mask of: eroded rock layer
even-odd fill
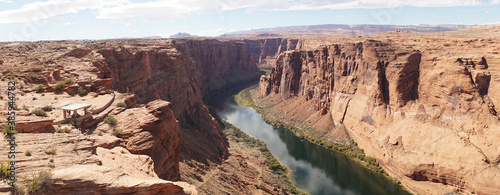
[[[215,40],[168,40],[160,44],[132,44],[124,46],[113,46],[102,49],[94,53],[93,64],[98,70],[97,74],[102,78],[111,78],[115,89],[121,92],[129,92],[134,94],[138,103],[145,103],[157,99],[162,99],[171,102],[171,108],[182,127],[183,153],[190,158],[195,158],[201,161],[219,161],[227,155],[227,149],[217,123],[210,114],[202,99],[206,93],[218,90],[256,78],[260,74],[254,60],[243,44],[232,41],[223,42]]]
[[[321,47],[311,50],[297,50],[284,52],[279,55],[270,74],[260,78],[260,95],[256,96],[259,102],[274,106],[276,113],[282,113],[281,120],[291,123],[302,121],[314,127],[318,125],[313,121],[324,121],[329,118],[336,124],[331,126],[314,139],[335,140],[334,134],[327,131],[333,131],[336,126],[346,126],[349,134],[365,151],[370,156],[374,156],[385,170],[415,193],[432,194],[457,190],[470,193],[491,194],[499,193],[500,185],[500,173],[498,166],[500,155],[500,144],[497,140],[500,136],[500,125],[497,114],[497,109],[500,95],[494,86],[498,86],[500,58],[491,52],[494,46],[477,49],[484,42],[499,43],[491,40],[472,40],[465,39],[453,40],[449,39],[439,40],[431,38],[416,38],[398,42],[388,39],[383,41],[371,40],[344,42]],[[436,44],[452,42],[454,45],[431,46],[429,42]],[[305,137],[316,134],[307,132]],[[471,47],[466,52],[463,47]],[[408,40],[415,44],[407,44]]]

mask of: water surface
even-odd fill
[[[253,108],[246,108],[239,106],[231,95],[237,93],[237,91],[233,91],[213,99],[210,104],[214,106],[219,117],[231,123],[248,134],[260,140],[264,141],[271,152],[280,162],[288,167],[293,174],[294,180],[294,184],[299,188],[313,195],[322,194],[404,194],[397,185],[394,184],[381,175],[373,173],[340,153],[330,150],[301,139],[295,136],[291,132],[284,129],[274,127],[263,120],[260,114],[256,112]]]

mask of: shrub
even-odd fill
[[[117,121],[117,119],[112,116],[107,116],[104,120],[104,122],[110,125],[115,125]]]
[[[32,152],[30,150],[26,150],[25,152],[25,156],[32,156]]]
[[[99,136],[103,136],[103,132],[102,131],[98,131],[97,134]]]
[[[24,185],[20,183],[21,184],[14,184],[14,186],[12,188],[12,194],[17,194],[15,195],[22,194],[20,195],[26,194],[26,189],[25,185]]]
[[[39,171],[38,174],[34,173],[32,175],[32,179],[28,181],[27,182],[27,188],[28,194],[38,194],[44,191],[44,184],[48,182],[49,179],[50,181],[51,176],[50,172],[46,171]]]
[[[74,144],[73,151],[78,151],[78,142],[77,140]]]
[[[120,138],[121,138],[121,133],[123,132],[119,129],[114,128],[112,134],[112,135],[117,137]]]
[[[45,106],[41,109],[44,110],[42,111],[49,112],[53,110],[53,107],[49,105]]]
[[[15,129],[11,129],[11,127],[10,123],[8,123],[4,125],[4,129],[3,132],[8,135],[16,134],[17,133]]]
[[[77,120],[73,121],[69,121],[71,122],[67,123],[74,127],[78,129],[81,127],[81,121]]]
[[[41,110],[36,110],[32,112],[37,116],[47,117],[47,115],[45,111]]]
[[[365,156],[365,160],[369,165],[378,166],[379,166],[379,163],[377,162],[375,158],[371,157]]]
[[[45,90],[44,86],[41,84],[37,86],[36,91],[38,93],[43,93]]]
[[[7,164],[4,164],[3,161],[0,161],[0,174],[1,178],[6,178],[8,175],[8,170],[10,165],[10,161],[7,161]]]
[[[51,155],[55,155],[57,153],[57,149],[54,147],[52,147],[50,148],[46,150],[45,149],[45,153]]]
[[[87,95],[88,93],[88,91],[84,89],[79,89],[77,92],[78,95],[83,96]]]
[[[65,84],[69,84],[70,85],[74,83],[74,81],[70,78],[66,79],[64,81]]]
[[[62,92],[64,88],[66,85],[67,84],[63,81],[60,81],[62,82],[57,82],[59,83],[55,84],[53,88],[54,88],[54,92],[58,93]]]
[[[57,133],[69,133],[70,131],[70,129],[66,127],[64,128],[59,129],[58,128]]]
[[[125,103],[121,102],[119,103],[117,103],[117,107],[127,108],[127,105]]]

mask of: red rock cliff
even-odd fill
[[[291,50],[300,49],[299,39],[277,38],[269,38],[267,39],[247,39],[243,40],[243,41],[248,49],[252,54],[259,65],[263,67],[271,68],[275,61],[277,56],[282,52]]]
[[[436,189],[455,190],[478,193],[491,194],[498,193],[500,188],[500,172],[497,164],[500,160],[500,143],[494,140],[500,136],[500,126],[494,104],[499,100],[490,86],[497,86],[492,75],[497,75],[498,58],[479,52],[439,53],[435,50],[417,46],[411,47],[396,43],[369,40],[362,42],[335,44],[314,50],[299,50],[283,52],[279,55],[270,75],[260,77],[260,92],[264,102],[272,102],[278,99],[278,103],[274,103],[277,113],[284,113],[280,116],[295,121],[309,121],[310,125],[316,126],[314,117],[331,118],[335,124],[346,127],[351,138],[358,142],[368,155],[376,157],[382,167],[414,192],[423,194],[436,193]],[[315,139],[325,139],[334,138],[328,130]],[[311,109],[300,105],[313,105]],[[310,113],[301,118],[300,113]],[[333,125],[325,129],[334,130]],[[316,134],[309,132],[307,136]],[[439,183],[445,185],[436,185],[432,183]],[[423,185],[421,181],[428,181]]]
[[[134,94],[138,103],[145,103],[157,99],[161,99],[171,102],[171,107],[181,126],[182,144],[183,155],[202,161],[219,161],[222,157],[226,156],[228,151],[217,123],[208,111],[202,100],[205,93],[223,88],[236,83],[248,81],[260,75],[253,58],[242,43],[231,41],[223,42],[215,40],[167,40],[161,43],[113,45],[104,49],[99,50],[93,64],[98,70],[98,74],[102,78],[111,78],[114,89],[124,93],[128,91]]]

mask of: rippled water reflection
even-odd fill
[[[219,117],[231,123],[250,135],[265,142],[273,155],[283,164],[289,167],[293,174],[296,186],[312,194],[404,194],[397,186],[380,175],[371,172],[349,159],[344,155],[324,148],[303,140],[295,136],[289,131],[282,129],[275,128],[264,121],[259,113],[252,108],[245,108],[240,106],[235,103],[233,98],[229,97],[226,101],[213,104]]]

